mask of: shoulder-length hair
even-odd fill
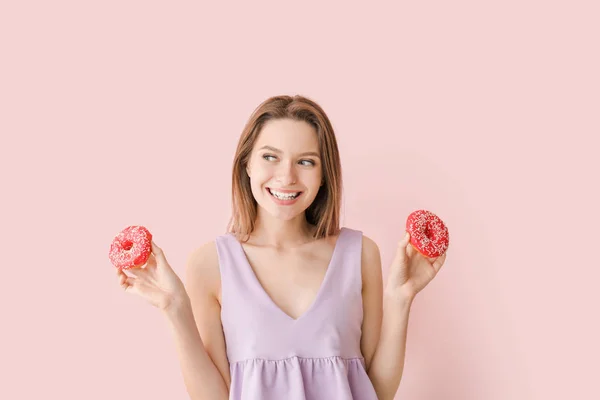
[[[289,119],[308,122],[316,131],[321,158],[322,174],[324,181],[311,205],[305,210],[307,222],[316,226],[314,237],[316,239],[337,234],[340,229],[340,214],[342,191],[342,179],[340,158],[336,139],[333,128],[326,114],[318,104],[308,98],[298,95],[292,97],[283,95],[272,97],[264,101],[255,109],[245,126],[240,137],[233,162],[232,177],[232,214],[228,224],[227,231],[238,235],[248,240],[250,233],[254,231],[257,214],[257,203],[252,194],[250,182],[246,169],[254,145],[263,127],[268,121],[280,119]]]

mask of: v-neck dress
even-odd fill
[[[322,284],[311,306],[298,318],[294,319],[277,306],[261,285],[247,258],[242,245],[232,233],[217,236],[216,241],[221,277],[221,318],[231,375],[230,400],[377,400],[375,391],[365,369],[365,364],[360,347],[363,306],[362,301],[361,258],[362,232],[344,227],[340,232]]]

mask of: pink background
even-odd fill
[[[1,2],[0,15],[1,250],[2,254],[1,399],[187,399],[173,342],[162,314],[141,298],[122,292],[106,254],[113,236],[130,223],[148,226],[180,277],[189,252],[224,231],[230,210],[230,171],[235,146],[247,117],[260,102],[275,94],[303,94],[323,105],[338,135],[345,187],[342,225],[360,229],[380,245],[385,275],[409,212],[422,208],[435,212],[450,226],[451,242],[447,263],[433,282],[416,298],[410,318],[405,369],[397,398],[421,400],[480,399],[491,400],[596,399],[599,350],[598,243],[598,135],[600,131],[599,7],[595,1],[432,1],[372,2],[361,6],[320,2],[263,2],[211,5],[194,2],[110,1]]]

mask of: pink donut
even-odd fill
[[[121,269],[138,268],[145,264],[148,259],[152,249],[151,240],[152,242],[152,235],[144,226],[129,226],[115,236],[110,248],[109,255],[109,259],[116,268]]]
[[[449,244],[449,233],[447,227],[440,218],[430,211],[422,210],[418,210],[411,213],[408,217],[406,223],[406,229],[410,234],[410,242],[413,247],[423,255],[427,257],[434,258],[438,257],[444,254],[448,248]]]

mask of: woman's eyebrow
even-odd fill
[[[279,149],[275,148],[271,146],[266,145],[262,147],[258,150],[262,150],[264,149],[272,151],[277,153],[281,153],[283,152]],[[308,152],[305,152],[300,154],[299,156],[311,156],[320,157],[319,153],[317,152],[312,151]]]

